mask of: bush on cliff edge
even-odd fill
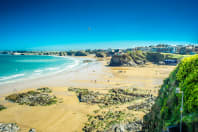
[[[181,94],[176,94],[175,91],[177,87],[180,87],[183,92],[184,90],[184,104],[183,121],[186,126],[187,131],[190,132],[195,132],[197,129],[195,124],[198,124],[198,71],[198,55],[195,55],[195,56],[184,58],[178,66],[170,75],[164,82],[159,92],[159,95],[156,100],[154,105],[152,107],[151,112],[144,116],[144,125],[145,123],[144,130],[147,131],[158,132],[164,130],[169,126],[173,125],[177,125],[180,121],[180,114],[181,98]]]

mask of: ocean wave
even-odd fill
[[[26,74],[16,74],[14,75],[13,75],[5,77],[0,77],[0,81],[3,81],[15,78],[24,76]]]
[[[80,61],[80,60],[73,59],[74,63],[70,65],[67,66],[67,68],[71,69],[72,68],[78,65],[79,65]]]
[[[40,62],[45,63],[51,62],[55,62],[58,61],[54,59],[54,60],[40,59],[37,60],[31,59],[27,60],[15,60],[15,62],[29,63],[42,63]]]
[[[44,70],[36,70],[33,72],[39,73],[43,71]]]
[[[52,69],[57,71],[53,72],[54,74],[59,73],[65,71],[67,71],[79,65],[80,61],[81,60],[72,59],[74,58],[68,58],[74,62],[71,64],[66,63],[68,64],[64,66],[63,64],[62,66],[55,69],[55,68]],[[49,69],[49,68],[48,67],[48,69]]]

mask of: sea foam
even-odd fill
[[[16,74],[14,75],[13,75],[5,77],[0,77],[0,81],[3,81],[12,79],[24,76],[26,74]]]

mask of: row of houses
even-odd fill
[[[106,53],[107,56],[112,56],[116,54],[118,55],[129,52],[130,51],[139,50],[147,52],[153,52],[166,53],[183,54],[197,54],[198,52],[198,45],[174,45],[158,44],[160,45],[151,46],[153,45],[149,46],[145,46],[132,48],[124,49],[110,49],[112,48],[106,49],[100,49],[90,50],[86,50],[86,52],[88,52],[92,54],[95,53],[99,52],[103,52]]]
[[[167,53],[171,53],[186,54],[194,54],[198,53],[198,45],[164,45],[160,44],[160,45],[153,46],[137,47],[134,49],[139,50],[153,52],[158,52]]]

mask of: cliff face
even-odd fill
[[[118,55],[114,55],[111,59],[110,66],[132,66],[141,65],[145,64],[146,60],[146,58],[142,52],[140,51],[134,51],[129,53]]]
[[[136,66],[136,64],[130,56],[126,54],[122,54],[124,55],[115,55],[111,58],[110,65],[111,66]]]
[[[177,126],[180,122],[180,114],[181,98],[181,94],[176,94],[176,88],[179,87],[184,93],[184,104],[182,125],[183,127],[183,131],[191,132],[195,132],[198,131],[198,55],[195,55],[195,56],[184,58],[178,66],[170,75],[164,82],[159,92],[159,95],[156,100],[154,105],[152,107],[151,112],[144,116],[144,131],[149,132],[159,132],[164,131],[170,126],[176,125]]]

